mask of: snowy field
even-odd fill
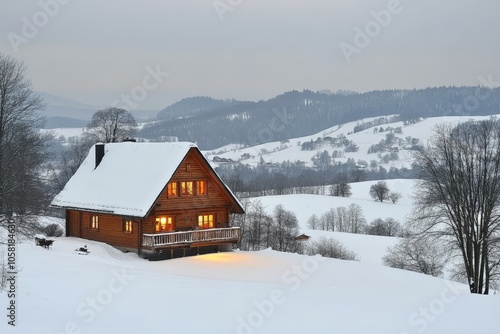
[[[17,259],[19,269],[16,304],[17,308],[16,328],[9,326],[4,315],[0,324],[0,333],[262,333],[438,333],[498,333],[497,313],[500,308],[500,296],[471,296],[466,286],[427,276],[367,263],[327,259],[271,251],[219,253],[151,263],[132,254],[124,254],[105,244],[74,238],[58,238],[51,249],[47,250],[30,243],[18,245]],[[79,255],[73,250],[87,244],[91,254]],[[7,296],[3,292],[0,303],[6,315]]]
[[[404,225],[411,208],[414,180],[387,180],[388,188],[404,195],[396,205],[388,201],[381,203],[370,198],[368,190],[373,181],[352,184],[352,196],[348,198],[313,195],[291,195],[260,197],[253,200],[260,200],[270,214],[278,203],[297,215],[302,232],[316,238],[330,235],[360,256],[360,263],[271,251],[218,253],[157,262],[142,260],[134,254],[125,254],[105,244],[76,238],[58,238],[49,250],[34,245],[33,240],[26,240],[17,245],[16,328],[8,325],[8,293],[0,292],[0,308],[4,311],[0,323],[0,333],[80,333],[220,333],[224,334],[291,333],[373,333],[388,334],[433,333],[499,333],[500,323],[496,317],[500,308],[500,295],[478,296],[469,294],[467,286],[420,274],[388,268],[380,265],[387,248],[397,242],[396,238],[308,230],[307,221],[312,214],[320,216],[332,208],[359,204],[368,223],[377,218],[394,218]],[[319,135],[290,140],[289,148],[264,157],[266,161],[309,160],[315,151],[301,151],[296,142],[316,139]],[[345,156],[368,160],[366,149],[384,137],[385,133],[376,134],[368,129],[349,136],[359,136],[354,140],[360,147],[360,152]],[[429,135],[433,125],[443,121],[453,122],[451,117],[434,118],[403,128],[403,135],[424,138]],[[247,151],[230,146],[233,150],[219,156],[236,159]],[[74,250],[87,244],[90,251],[89,255],[80,255]],[[353,130],[354,123],[336,130],[346,133]],[[252,154],[261,151],[259,147],[246,149]],[[264,144],[270,152],[278,143]],[[67,136],[71,133],[61,130],[60,134]]]
[[[379,181],[368,181],[356,183],[351,183],[352,196],[348,197],[341,197],[322,195],[315,195],[299,194],[285,195],[267,196],[251,198],[251,201],[260,201],[266,208],[270,214],[275,206],[281,204],[285,209],[295,213],[299,221],[300,228],[307,228],[307,220],[315,213],[318,217],[333,208],[342,206],[347,207],[351,204],[358,204],[362,209],[365,217],[368,223],[377,218],[384,219],[390,217],[395,219],[404,224],[411,210],[413,194],[416,180],[402,179],[393,179],[389,180],[385,180],[390,191],[398,192],[403,196],[396,204],[389,201],[380,202],[375,200],[370,197],[369,192],[370,187]]]
[[[351,184],[352,196],[347,198],[330,196],[300,194],[269,196],[251,198],[251,202],[260,201],[268,214],[272,215],[273,210],[276,205],[281,205],[287,210],[295,213],[302,233],[308,234],[313,241],[321,236],[334,238],[339,241],[348,249],[358,254],[361,261],[380,265],[388,247],[397,243],[397,238],[346,233],[314,230],[308,229],[307,221],[314,213],[319,217],[332,208],[347,207],[351,204],[357,204],[362,208],[363,214],[368,224],[377,218],[393,218],[404,225],[411,210],[412,197],[416,180],[395,179],[393,180],[386,180],[389,190],[402,193],[402,197],[396,204],[389,201],[382,202],[374,201],[369,195],[369,187],[378,181],[369,181]]]
[[[500,295],[476,296],[468,294],[468,286],[420,274],[388,268],[380,264],[387,247],[397,242],[396,238],[307,230],[305,224],[311,214],[320,215],[331,208],[356,203],[362,207],[367,220],[390,217],[403,221],[411,208],[412,180],[387,180],[389,189],[403,193],[403,198],[397,204],[376,202],[367,195],[371,181],[352,185],[353,194],[350,198],[304,195],[258,197],[270,212],[277,203],[296,213],[303,232],[315,238],[321,235],[332,236],[359,255],[360,263],[272,251],[219,253],[157,262],[146,261],[131,253],[125,254],[106,244],[75,238],[56,238],[52,248],[48,250],[34,245],[33,239],[24,241],[17,246],[16,328],[8,325],[7,308],[10,299],[5,291],[0,294],[0,304],[4,314],[0,323],[0,333],[218,333],[226,334],[275,333],[378,333],[382,334],[439,333],[498,333],[499,323],[496,317],[500,306]],[[75,250],[87,244],[90,254],[81,256]],[[50,219],[43,223],[62,223],[62,220]]]

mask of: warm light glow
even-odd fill
[[[181,183],[181,189],[182,195],[193,195],[193,182],[191,181],[184,181],[182,182]]]
[[[97,216],[92,216],[91,227],[91,229],[98,229],[99,225],[99,217]]]
[[[173,197],[178,196],[178,193],[177,182],[171,182],[167,184],[167,192],[168,196]]]
[[[132,229],[132,221],[130,220],[126,220],[124,226],[124,231],[126,232],[130,232],[134,231]]]
[[[157,217],[156,220],[156,226],[155,228],[156,232],[164,231],[168,231],[173,230],[173,217],[171,216],[163,216],[161,217]]]
[[[198,222],[199,228],[213,228],[214,226],[214,215],[212,214],[206,214],[204,215],[199,215],[198,218]]]
[[[206,187],[206,181],[202,180],[198,181],[197,182],[197,194],[200,195],[206,195],[207,192]]]

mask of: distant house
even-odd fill
[[[310,238],[311,237],[305,234],[301,234],[301,235],[295,237],[294,240],[299,241],[308,241]]]
[[[181,142],[173,143],[146,143],[124,142],[122,143],[98,144],[93,146],[85,160],[60,193],[53,200],[50,206],[66,209],[66,235],[104,242],[123,250],[136,252],[144,258],[183,256],[187,253],[217,251],[237,242],[240,237],[240,228],[231,227],[230,213],[245,213],[239,201],[218,176],[194,144]]]

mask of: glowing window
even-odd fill
[[[167,192],[169,197],[173,197],[178,196],[178,186],[177,182],[169,182],[167,186]]]
[[[91,218],[91,229],[94,230],[98,230],[99,226],[99,217],[95,215],[94,214]]]
[[[133,231],[133,222],[130,220],[125,220],[123,228],[124,232],[132,233]]]
[[[212,214],[205,214],[203,215],[199,215],[198,218],[198,224],[199,228],[204,229],[209,228],[213,228],[214,226],[214,215]]]
[[[187,195],[193,195],[193,182],[191,181],[185,181],[181,182],[181,194],[186,196]]]
[[[171,216],[161,216],[156,218],[156,223],[155,228],[156,232],[169,231],[173,230],[174,220],[175,219]]]
[[[206,195],[207,193],[207,185],[206,181],[202,180],[196,182],[197,194],[200,195]]]

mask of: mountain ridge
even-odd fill
[[[237,103],[228,106],[203,108],[203,112],[193,113],[188,117],[157,121],[144,127],[140,132],[140,136],[153,141],[166,136],[176,136],[182,141],[198,142],[202,150],[214,149],[229,144],[237,144],[249,146],[313,134],[329,127],[364,118],[399,114],[403,122],[413,122],[422,117],[445,116],[489,115],[500,113],[500,88],[490,88],[474,86],[455,87],[451,86],[409,90],[388,90],[349,94],[328,94],[307,90],[286,92],[266,101]]]

